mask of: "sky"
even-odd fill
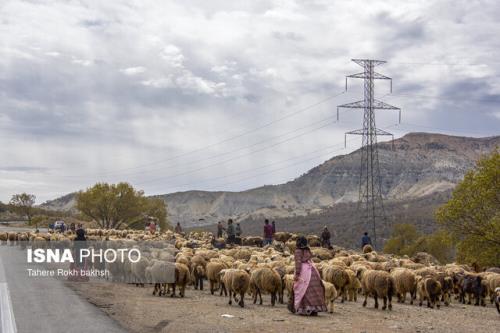
[[[401,125],[396,111],[382,110],[376,112],[377,126],[399,137],[410,132],[431,132],[480,137],[500,134],[500,62],[499,57],[500,1],[464,1],[262,0],[190,0],[168,1],[128,0],[97,1],[75,0],[2,0],[0,6],[0,201],[7,202],[14,193],[26,192],[36,194],[38,203],[103,182],[127,181],[148,195],[197,189],[238,191],[264,185],[290,181],[331,157],[358,149],[361,143],[361,137],[349,137],[344,149],[344,132],[362,127],[362,110],[342,110],[336,122],[337,105],[363,99],[362,80],[350,79],[345,93],[345,76],[363,71],[351,59],[362,58],[386,60],[376,71],[393,78],[393,92],[387,81],[377,80],[375,87],[376,98],[402,108]]]

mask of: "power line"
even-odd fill
[[[161,177],[137,183],[139,185],[141,185],[161,180],[166,180],[196,172],[207,169],[212,167],[221,165],[237,159],[259,152],[269,149],[282,144],[303,136],[323,128],[332,124],[337,123],[337,121],[333,121],[322,125],[311,130],[292,137],[262,148],[248,153],[242,154],[238,156],[225,160],[206,166],[185,172],[166,177]]]

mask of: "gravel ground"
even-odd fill
[[[236,332],[240,333],[251,332],[299,332],[303,331],[318,332],[439,332],[457,333],[462,332],[499,332],[500,318],[494,306],[490,304],[485,308],[453,303],[448,307],[442,307],[438,311],[415,305],[393,303],[393,311],[373,310],[373,299],[369,299],[367,308],[362,307],[360,297],[357,302],[335,303],[335,312],[331,314],[322,313],[317,317],[305,317],[293,315],[288,312],[285,305],[270,306],[270,296],[266,295],[262,306],[252,304],[249,296],[245,298],[246,303],[243,309],[236,305],[228,306],[226,297],[212,296],[207,290],[199,291],[188,289],[184,299],[176,298],[152,296],[152,287],[148,286],[144,288],[128,285],[103,282],[92,282],[88,283],[74,283],[70,285],[79,295],[98,307],[131,332]],[[227,314],[234,317],[222,317]]]

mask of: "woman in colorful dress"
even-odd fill
[[[304,236],[300,236],[296,242],[296,248],[294,256],[295,260],[295,271],[293,291],[293,306],[290,304],[291,311],[297,314],[306,315],[317,316],[318,312],[326,312],[327,310],[324,297],[324,287],[320,275],[318,271],[312,262],[312,254],[308,246],[307,240]]]

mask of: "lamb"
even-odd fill
[[[324,266],[322,271],[323,275],[323,279],[328,282],[333,283],[338,291],[340,291],[341,296],[342,296],[341,300],[342,304],[346,298],[346,288],[350,282],[349,275],[344,268],[336,265],[329,265],[325,267]]]
[[[271,305],[274,306],[278,295],[281,302],[283,298],[282,293],[283,293],[282,282],[280,275],[274,270],[266,267],[261,267],[263,268],[258,268],[253,271],[250,278],[250,290],[252,291],[253,299],[253,303],[255,304],[257,300],[257,296],[261,297],[260,298],[260,305],[262,305],[262,297],[261,293],[266,292],[271,294]]]
[[[325,293],[325,303],[326,303],[330,313],[334,313],[334,302],[337,297],[337,291],[334,284],[328,282],[323,280],[322,282],[324,287]]]
[[[441,293],[441,284],[435,278],[431,277],[425,277],[423,278],[418,278],[417,286],[417,290],[419,297],[419,306],[423,306],[422,305],[424,298],[427,299],[427,307],[434,308],[434,304],[439,310],[440,306],[440,299],[439,297]]]
[[[413,304],[413,300],[415,299],[416,295],[416,276],[411,270],[404,268],[397,268],[392,270],[390,274],[393,278],[395,283],[395,288],[396,294],[398,298],[398,303],[405,303],[406,299],[406,294],[410,292],[410,304]]]
[[[389,310],[392,310],[392,297],[394,293],[394,289],[395,285],[394,280],[388,272],[383,271],[379,271],[367,269],[359,269],[356,276],[360,279],[363,292],[365,299],[363,303],[364,308],[367,304],[367,299],[369,295],[373,295],[375,302],[375,308],[378,309],[378,297],[382,297],[384,305],[383,304],[382,310],[384,310],[388,307]]]
[[[238,269],[224,269],[219,273],[221,282],[221,287],[226,295],[229,290],[229,305],[232,305],[232,301],[233,297],[240,307],[244,307],[244,296],[248,289],[250,284],[250,277],[248,273],[244,270]],[[240,300],[236,299],[238,294],[240,296]]]

